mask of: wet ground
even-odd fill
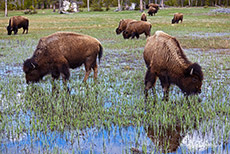
[[[220,50],[200,51],[200,49],[185,49],[185,52],[191,61],[195,61],[201,64],[204,70],[205,77],[201,95],[200,94],[201,104],[205,106],[207,100],[210,101],[210,97],[214,97],[213,102],[208,102],[214,109],[216,115],[215,119],[201,118],[195,123],[191,122],[189,128],[184,127],[182,122],[178,121],[171,126],[160,123],[156,123],[157,127],[154,127],[145,123],[136,124],[132,122],[126,125],[112,124],[108,126],[94,127],[87,127],[82,129],[67,127],[62,131],[49,129],[46,131],[34,131],[35,124],[31,123],[31,119],[37,114],[32,110],[20,111],[15,115],[9,100],[6,100],[7,89],[2,85],[0,86],[1,90],[0,95],[1,101],[0,114],[7,112],[10,120],[7,127],[2,125],[1,134],[1,144],[0,149],[1,153],[32,153],[60,153],[60,151],[64,153],[72,153],[76,152],[89,153],[150,153],[154,152],[191,153],[230,153],[229,122],[229,113],[224,113],[224,111],[216,109],[216,101],[225,104],[228,102],[226,108],[229,112],[230,84],[229,80],[230,76],[230,53],[226,50]],[[142,55],[143,48],[138,48],[140,52],[132,53],[131,51],[115,50],[105,50],[104,55],[99,68],[99,77],[104,78],[101,82],[109,86],[104,89],[108,95],[103,96],[103,108],[109,110],[124,103],[131,104],[137,99],[143,99],[143,78],[146,70]],[[18,86],[13,98],[17,100],[24,99],[24,91],[27,86],[24,80],[24,74],[22,71],[22,63],[18,63],[7,64],[1,61],[0,66],[0,78],[2,84],[9,84],[10,81],[17,80]],[[71,91],[70,95],[79,95],[83,90],[74,88],[77,84],[81,84],[84,74],[84,68],[82,67],[71,71],[71,77],[69,85]],[[174,86],[170,90],[170,98],[176,101],[180,98],[184,97],[178,88]],[[42,83],[37,85],[50,90],[52,86],[48,86],[51,81],[50,77],[46,77]],[[207,33],[198,34],[192,34],[196,37],[207,37],[226,34]],[[162,98],[162,90],[158,81],[156,86],[158,98]],[[134,94],[128,84],[136,84],[142,87],[135,89]],[[21,120],[25,127],[24,130],[20,129]],[[193,117],[187,117],[187,120],[193,121]],[[218,91],[220,88],[223,95],[219,95]],[[89,79],[89,84],[93,83],[92,79]],[[140,112],[147,113],[146,109]],[[120,87],[118,92],[115,87]],[[17,130],[21,133],[13,133]],[[221,112],[219,117],[217,112]],[[230,36],[227,32],[226,36]],[[136,74],[138,75],[131,77]]]

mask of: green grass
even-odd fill
[[[134,146],[148,152],[154,151],[154,149],[164,151],[165,147],[160,143],[171,144],[167,137],[169,132],[181,134],[180,141],[186,134],[192,134],[197,131],[204,136],[214,134],[211,139],[213,145],[218,144],[224,145],[229,139],[230,126],[229,119],[230,110],[229,97],[230,43],[229,14],[212,14],[208,11],[214,8],[170,8],[159,11],[154,17],[147,16],[148,21],[152,24],[152,35],[157,30],[162,30],[178,38],[188,57],[191,61],[197,62],[202,66],[204,73],[204,80],[202,88],[202,93],[198,96],[193,96],[185,98],[178,87],[174,86],[170,87],[170,100],[166,102],[162,101],[162,88],[157,80],[155,99],[151,94],[147,103],[144,99],[144,77],[146,69],[143,57],[143,52],[146,41],[146,37],[141,35],[140,39],[124,40],[121,35],[116,35],[115,31],[120,20],[128,18],[139,20],[141,15],[140,11],[133,11],[113,12],[113,10],[106,12],[82,12],[74,14],[62,14],[54,13],[50,10],[38,10],[38,14],[32,15],[25,15],[30,19],[29,34],[23,36],[21,28],[17,35],[8,36],[5,29],[9,18],[3,17],[4,13],[0,11],[0,103],[0,131],[3,136],[0,140],[1,144],[0,152],[7,153],[14,151],[7,146],[9,141],[19,141],[25,133],[31,143],[17,148],[27,149],[31,152],[38,150],[42,152],[52,153],[81,151],[80,134],[90,129],[104,130],[117,134],[113,128],[119,128],[121,135],[128,126],[132,126],[136,129],[130,138],[135,138],[130,141],[124,134],[122,144],[126,146],[121,150],[125,153],[130,153],[130,148]],[[82,83],[85,68],[81,67],[71,71],[71,76],[68,83],[71,93],[67,93],[63,88],[61,80],[54,81],[57,86],[56,91],[52,91],[52,80],[50,76],[46,76],[41,83],[26,85],[22,66],[23,61],[32,55],[40,38],[58,31],[71,31],[90,35],[102,42],[104,52],[99,69],[98,82],[93,82],[93,72],[86,84]],[[49,134],[63,133],[63,139],[71,143],[71,148],[52,147],[47,140],[55,141],[55,137]],[[184,20],[182,24],[171,25],[171,20],[174,12],[183,12]],[[103,149],[108,145],[108,135],[103,137]],[[18,15],[24,15],[21,11],[9,12],[9,16]],[[141,128],[144,127],[144,140],[140,139]],[[93,140],[88,148],[94,152]],[[154,130],[153,138],[149,137],[150,130]],[[36,146],[36,141],[44,143]],[[46,138],[40,137],[41,132]],[[224,35],[216,35],[217,32]],[[206,36],[207,32],[211,36]],[[162,141],[162,136],[166,137]]]

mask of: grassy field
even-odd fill
[[[150,95],[148,102],[144,102],[144,78],[146,69],[143,57],[143,52],[146,41],[145,35],[141,35],[140,39],[124,40],[122,35],[116,35],[115,31],[121,19],[133,19],[140,20],[141,13],[137,11],[114,12],[113,9],[106,12],[83,12],[72,14],[62,14],[54,13],[50,10],[38,10],[38,14],[32,15],[24,15],[30,19],[29,31],[28,35],[22,35],[22,29],[19,30],[18,35],[7,36],[6,28],[10,16],[23,15],[23,11],[15,11],[9,12],[9,18],[4,17],[4,12],[0,12],[0,130],[1,134],[0,141],[0,153],[108,153],[131,153],[136,150],[145,153],[157,152],[162,153],[170,152],[179,153],[197,152],[202,153],[230,153],[230,124],[229,120],[230,112],[230,27],[230,14],[217,14],[209,12],[214,8],[167,8],[160,11],[154,16],[147,16],[148,21],[152,24],[151,35],[158,29],[176,37],[179,41],[189,59],[194,62],[198,62],[202,66],[204,74],[202,93],[198,96],[192,96],[186,99],[178,87],[174,86],[170,88],[169,102],[162,101],[163,95],[159,80],[156,86],[156,99]],[[58,31],[70,31],[89,35],[95,37],[102,43],[104,51],[99,70],[98,81],[94,82],[92,72],[86,84],[82,83],[84,75],[84,66],[71,71],[71,76],[68,82],[69,94],[63,89],[61,80],[55,81],[58,90],[52,92],[51,77],[47,76],[39,83],[27,85],[22,68],[23,61],[32,55],[40,38]],[[180,12],[184,14],[184,20],[182,24],[171,25],[171,20],[175,12]]]

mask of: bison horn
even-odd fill
[[[33,67],[34,70],[36,66],[32,63],[31,64]]]
[[[194,74],[193,73],[193,67],[190,72],[190,75]]]

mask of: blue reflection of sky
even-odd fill
[[[143,127],[135,128],[132,126],[120,128],[120,130],[118,126],[112,126],[110,131],[104,129],[88,128],[82,131],[78,130],[71,131],[67,131],[63,133],[57,132],[49,132],[46,134],[39,132],[35,137],[34,133],[31,137],[30,132],[23,135],[20,139],[13,142],[12,140],[6,140],[1,143],[1,153],[34,153],[59,152],[61,151],[65,153],[80,153],[88,153],[92,152],[96,154],[103,153],[115,154],[126,153],[131,153],[131,148],[134,147],[142,151],[143,144],[146,148],[148,153],[154,152],[155,147],[150,139],[147,137],[145,129]],[[226,144],[225,148],[222,146],[218,146],[214,149],[211,147],[200,151],[197,149],[197,153],[203,154],[212,153],[216,151],[221,151],[221,153],[225,153],[229,152],[230,144]],[[175,153],[192,152],[185,146],[187,145],[182,144]],[[70,141],[72,137],[72,142]]]

